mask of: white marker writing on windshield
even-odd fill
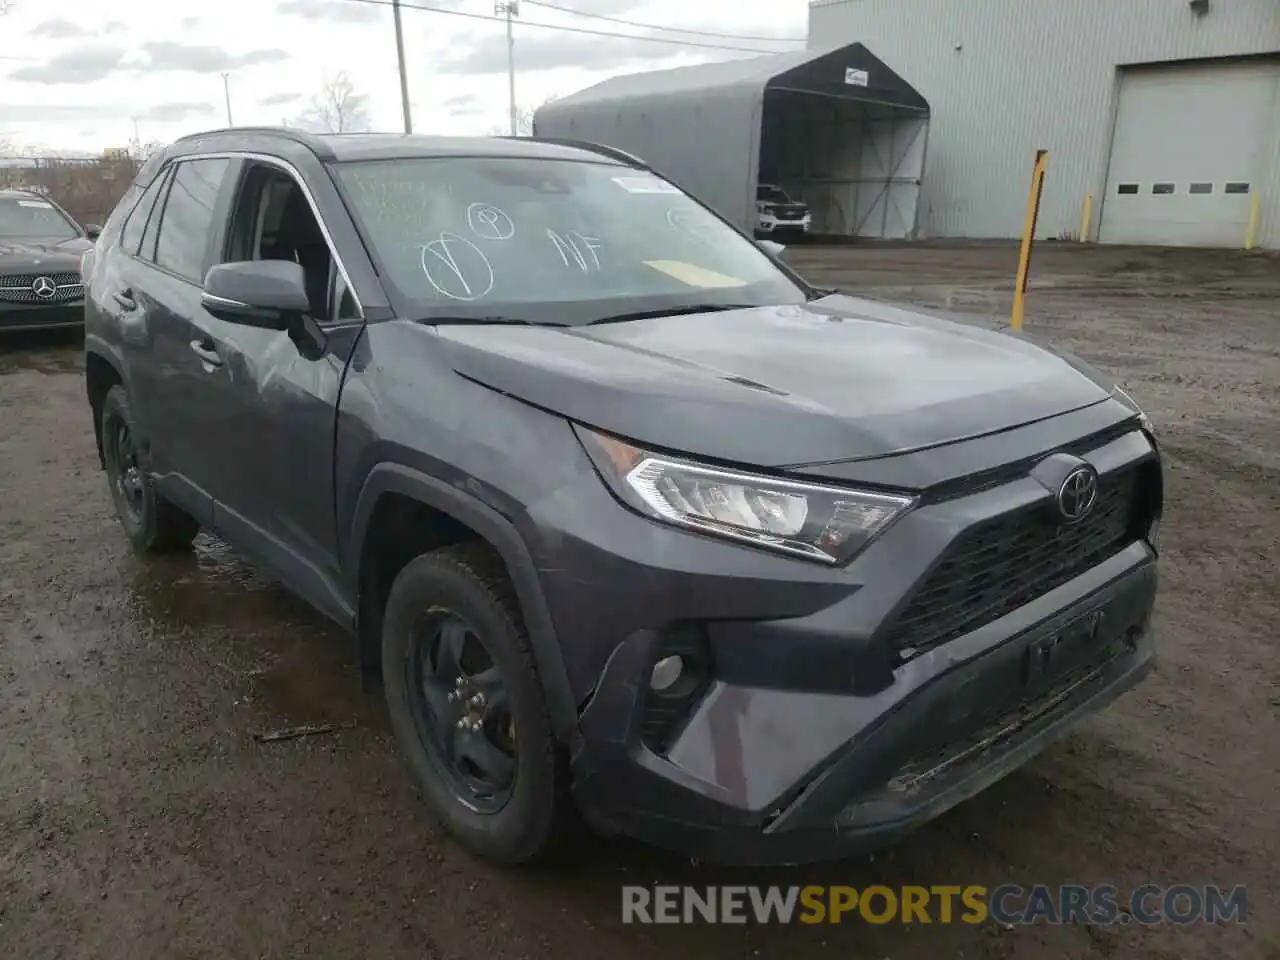
[[[503,241],[513,238],[515,230],[514,224],[511,219],[503,210],[489,204],[476,202],[469,205],[467,209],[467,218],[468,224],[474,233],[483,239]]]
[[[492,267],[487,257],[475,244],[456,234],[443,232],[438,239],[427,244],[422,248],[421,261],[422,270],[430,283],[441,295],[455,300],[474,301],[487,295],[493,288],[495,279]],[[481,280],[473,287],[472,280]]]

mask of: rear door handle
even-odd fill
[[[190,348],[200,359],[207,369],[221,366],[224,362],[218,354],[212,341],[207,340],[194,340],[190,342]]]
[[[135,310],[138,305],[132,294],[132,289],[127,289],[115,292],[112,295],[117,304],[124,310],[129,311]]]

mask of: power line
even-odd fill
[[[768,55],[780,51],[708,43],[670,38],[621,33],[533,21],[521,20],[521,28],[528,27],[595,36],[619,38],[672,45]],[[401,0],[400,7],[406,9],[505,24],[505,18],[496,16],[415,4]],[[394,6],[394,0],[340,0],[344,2],[384,7]]]
[[[663,26],[635,21],[561,6],[541,0],[523,0],[528,4],[580,17],[595,19],[642,29],[679,33],[728,40],[760,41],[767,42],[805,43],[807,39],[798,37],[780,37],[774,36],[729,34],[693,29]]]

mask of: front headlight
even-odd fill
[[[1129,393],[1117,385],[1113,384],[1111,389],[1113,394],[1124,403],[1137,413],[1141,426],[1149,433],[1154,433],[1154,427],[1150,419]]]
[[[656,520],[829,564],[845,562],[870,542],[913,504],[913,497],[848,489],[742,473],[642,450],[616,438],[576,426],[585,449],[613,491],[633,509]]]

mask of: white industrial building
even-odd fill
[[[809,44],[819,49],[856,41],[870,49],[929,102],[930,126],[917,217],[917,236],[1008,238],[1021,234],[1035,150],[1049,150],[1048,173],[1037,229],[1037,237],[1077,237],[1087,196],[1094,196],[1088,235],[1103,242],[1242,247],[1251,234],[1257,247],[1280,248],[1280,0],[814,0],[810,7]]]

